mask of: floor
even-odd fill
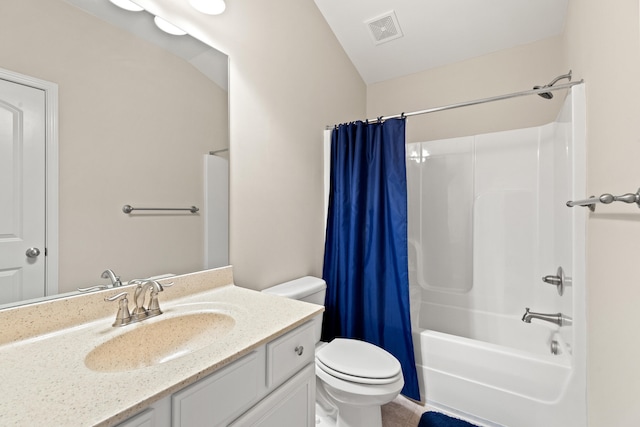
[[[419,421],[422,413],[430,409],[429,407],[414,402],[400,395],[398,397],[388,404],[382,406],[382,419],[383,427],[417,427]]]

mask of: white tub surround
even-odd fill
[[[585,227],[587,208],[567,208],[566,201],[585,198],[585,103],[584,84],[572,88],[556,121],[543,126],[446,140],[409,144],[407,165],[409,194],[409,262],[412,321],[417,364],[427,403],[449,410],[482,425],[517,427],[557,426],[582,427],[586,422]],[[522,320],[526,307],[537,313],[560,313],[573,319],[573,324],[561,326],[537,319],[525,324]],[[542,281],[542,276],[555,275],[561,265],[570,283],[560,296],[556,287]]]
[[[255,349],[304,323],[322,312],[323,307],[235,287],[230,266],[161,280],[163,284],[175,282],[158,295],[163,315],[119,328],[112,326],[118,304],[103,301],[105,296],[111,296],[128,289],[131,296],[132,286],[65,298],[0,311],[0,360],[3,393],[0,402],[0,425],[37,425],[45,421],[50,425],[108,426],[117,424],[163,398],[232,363]],[[232,329],[213,343],[183,356],[147,367],[121,372],[97,372],[85,366],[85,356],[108,339],[148,324],[170,318],[189,305],[212,308],[232,315],[235,323]]]

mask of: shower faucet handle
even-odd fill
[[[549,275],[542,277],[542,281],[549,284],[553,285],[557,287],[558,294],[561,296],[563,295],[565,285],[567,285],[567,281],[562,267],[558,267],[556,275]]]

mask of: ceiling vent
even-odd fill
[[[373,40],[376,45],[380,44],[402,37],[403,35],[394,11],[391,11],[365,22],[369,29]]]

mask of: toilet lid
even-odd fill
[[[355,382],[384,384],[395,380],[402,370],[399,361],[392,355],[383,349],[367,342],[352,339],[336,338],[318,351],[316,357],[319,367],[330,374],[346,380]]]

